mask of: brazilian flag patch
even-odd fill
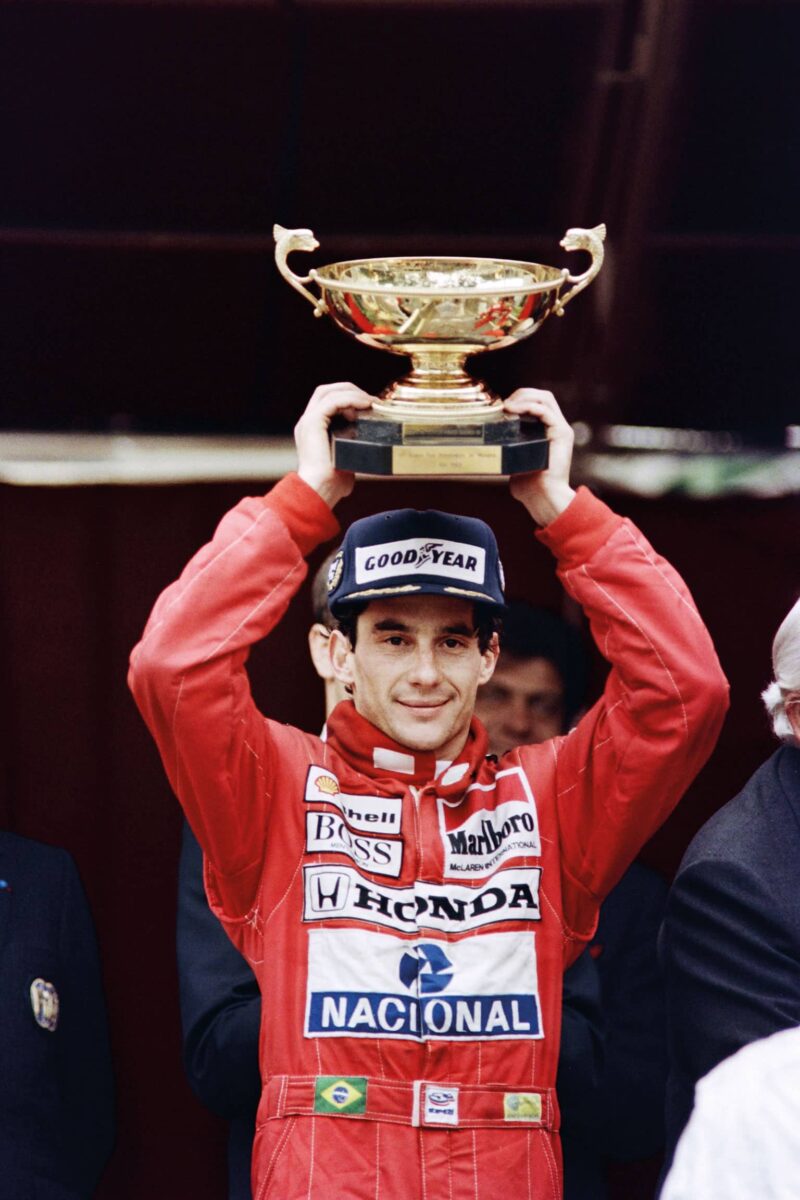
[[[367,1092],[367,1079],[362,1077],[319,1076],[315,1082],[314,1113],[331,1115],[364,1113],[366,1108]]]
[[[535,1093],[504,1093],[504,1119],[508,1121],[518,1120],[523,1121],[541,1121],[542,1113],[542,1101],[541,1096]]]

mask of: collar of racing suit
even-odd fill
[[[326,739],[329,745],[358,771],[395,793],[398,787],[422,787],[433,784],[439,797],[456,800],[474,780],[488,751],[488,737],[482,724],[473,716],[464,748],[455,761],[437,760],[435,753],[415,751],[396,742],[359,714],[351,700],[344,700],[335,707],[326,724]]]

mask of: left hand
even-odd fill
[[[355,479],[354,473],[335,469],[329,438],[329,428],[334,418],[342,414],[349,420],[354,420],[358,411],[364,411],[371,406],[373,398],[351,383],[342,382],[319,386],[315,390],[294,430],[298,459],[297,474],[333,508],[337,502],[352,491]]]
[[[524,505],[534,520],[541,526],[547,525],[565,510],[576,494],[569,481],[574,438],[573,432],[552,393],[540,389],[524,388],[516,391],[503,403],[504,410],[510,414],[521,416],[529,415],[540,419],[545,427],[549,448],[549,461],[546,469],[513,477],[510,482],[511,494]]]

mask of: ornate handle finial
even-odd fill
[[[319,317],[328,311],[326,303],[321,297],[317,297],[304,285],[312,280],[312,275],[298,276],[289,267],[287,263],[288,254],[296,250],[310,252],[317,249],[319,244],[311,230],[307,229],[289,230],[276,223],[272,229],[276,244],[275,259],[279,271],[287,282],[313,305],[315,316]]]
[[[579,275],[566,274],[565,280],[575,285],[565,294],[558,297],[555,307],[556,314],[561,316],[567,303],[590,283],[600,271],[604,260],[604,248],[603,243],[606,236],[606,224],[601,224],[590,230],[578,228],[569,228],[559,244],[568,251],[583,250],[591,255],[592,261],[588,269]]]

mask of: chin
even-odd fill
[[[422,752],[434,752],[450,742],[456,734],[452,729],[433,728],[429,726],[412,723],[406,723],[395,739],[405,745],[411,750]]]

